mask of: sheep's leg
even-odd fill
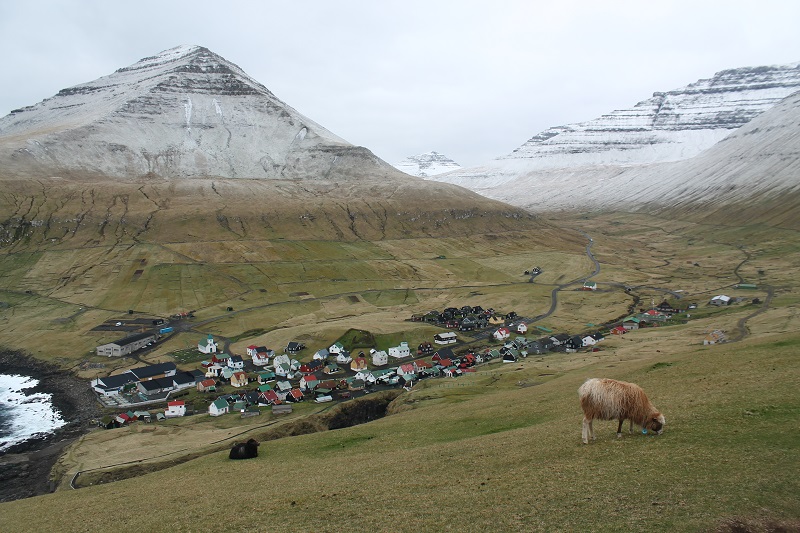
[[[582,441],[584,444],[588,444],[589,434],[589,422],[586,417],[584,417],[582,423]]]
[[[629,433],[632,434],[633,434],[634,424],[633,420],[631,418],[629,428]]]
[[[617,437],[620,438],[622,437],[622,433],[621,432],[624,419],[620,418],[619,421],[617,433]]]

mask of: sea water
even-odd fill
[[[29,394],[25,391],[34,387],[38,384],[38,380],[25,376],[0,374],[0,453],[12,446],[33,438],[41,438],[66,424],[61,415],[53,406],[51,394],[38,392]]]

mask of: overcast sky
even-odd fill
[[[789,0],[619,2],[590,0],[450,1],[383,0],[375,1],[306,0],[288,1],[112,1],[0,0],[0,116],[53,95],[61,89],[92,80],[181,43],[204,46],[233,62],[298,111],[352,143],[365,146],[390,163],[435,149],[464,166],[474,166],[508,153],[547,127],[588,120],[613,110],[628,107],[658,91],[674,89],[728,68],[800,62],[800,2]]]

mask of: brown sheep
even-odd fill
[[[584,444],[588,444],[589,438],[596,440],[592,424],[594,419],[607,420],[618,420],[617,438],[621,438],[621,432],[623,423],[626,419],[630,421],[630,433],[633,433],[634,422],[642,427],[643,434],[650,430],[660,435],[663,431],[665,420],[664,416],[652,405],[641,387],[635,384],[604,378],[590,378],[578,390],[580,401],[584,414],[582,429],[582,439]]]

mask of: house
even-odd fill
[[[172,377],[173,390],[180,390],[192,387],[195,387],[198,380],[196,380],[194,375],[190,372],[186,371],[187,372],[180,372],[173,376]]]
[[[469,316],[465,316],[461,321],[458,329],[461,331],[472,331],[478,328],[477,320],[473,317]]]
[[[621,335],[626,334],[628,330],[621,326],[614,327],[616,328],[611,329],[611,333],[617,335]]]
[[[165,412],[165,416],[168,418],[180,417],[185,416],[186,412],[185,402],[181,400],[169,401],[167,405],[167,409]]]
[[[503,360],[502,358],[503,363],[516,362],[518,358],[517,359],[517,354],[515,350],[507,350],[503,355]]]
[[[591,335],[587,335],[583,337],[582,338],[582,346],[586,347],[595,345],[598,341]]]
[[[418,374],[427,370],[430,370],[433,366],[432,364],[426,361],[420,360],[413,363],[415,371]]]
[[[355,379],[359,379],[370,385],[376,383],[376,378],[370,370],[366,369],[358,370],[354,375]]]
[[[709,301],[709,305],[721,306],[726,305],[730,305],[731,301],[730,297],[726,295],[717,295]]]
[[[434,335],[434,343],[442,345],[453,344],[457,342],[457,334],[454,332],[446,332],[444,333],[439,333]]]
[[[293,354],[297,353],[303,349],[305,349],[305,345],[301,343],[293,341],[288,343],[286,350],[289,354]]]
[[[403,375],[398,375],[398,382],[402,387],[407,388],[411,388],[418,379],[417,374],[407,374]]]
[[[300,402],[304,400],[304,396],[301,390],[297,388],[292,388],[286,396],[286,401],[291,402]]]
[[[198,382],[196,386],[199,392],[212,392],[216,391],[216,384],[215,380],[211,379],[205,379],[205,380]]]
[[[426,355],[434,351],[434,348],[430,342],[424,342],[420,344],[419,345],[417,351],[417,355]]]
[[[328,352],[332,355],[337,355],[345,351],[343,344],[336,342],[328,348]]]
[[[340,364],[348,364],[352,361],[352,357],[350,355],[348,351],[344,350],[336,355],[336,362]]]
[[[358,391],[363,390],[365,386],[365,382],[363,380],[352,378],[347,379],[348,390],[353,391]]]
[[[312,356],[312,359],[317,360],[326,361],[329,355],[330,355],[330,351],[324,348],[319,350]]]
[[[230,384],[235,387],[240,387],[248,385],[249,381],[246,373],[242,371],[238,371],[233,373],[230,379]]]
[[[317,376],[313,374],[308,374],[310,375],[305,375],[300,379],[299,386],[301,390],[305,391],[309,390],[313,390],[319,385],[319,380]]]
[[[244,362],[242,357],[237,355],[231,355],[228,359],[227,366],[235,370],[240,370],[244,368]]]
[[[264,384],[276,380],[276,373],[272,371],[263,371],[258,373],[258,377],[257,379],[259,384]]]
[[[497,315],[491,315],[493,316],[489,317],[488,322],[491,325],[501,325],[505,324],[505,318],[501,316]]]
[[[394,347],[390,347],[388,351],[388,355],[397,359],[405,358],[410,356],[410,350],[407,342],[402,341],[399,346]]]
[[[288,414],[292,413],[292,406],[284,404],[283,405],[279,404],[273,404],[271,408],[273,415]]]
[[[416,374],[416,370],[413,363],[406,363],[401,365],[397,368],[396,372],[398,376],[401,376],[409,374]]]
[[[519,322],[513,326],[513,328],[516,332],[520,334],[524,334],[526,333],[528,328],[527,326],[528,325],[523,322]]]
[[[137,382],[136,387],[139,392],[145,395],[150,396],[156,395],[170,391],[174,389],[173,379],[169,378],[155,378],[151,380]]]
[[[219,378],[225,380],[225,381],[229,381],[233,378],[232,377],[235,372],[234,370],[226,366],[221,369],[219,376]]]
[[[306,374],[315,372],[319,371],[323,368],[324,364],[323,360],[319,359],[313,359],[310,362],[300,365],[299,372]]]
[[[341,372],[342,371],[338,364],[333,362],[329,362],[331,363],[326,364],[323,369],[323,373],[329,375]]]
[[[99,378],[91,381],[91,386],[94,391],[104,396],[111,396],[122,392],[128,389],[134,388],[138,380],[134,375],[129,372],[124,372],[126,373]]]
[[[280,400],[277,393],[273,390],[269,389],[271,390],[259,391],[258,400],[258,405],[270,405],[279,404]]]
[[[269,364],[269,359],[274,356],[274,351],[268,349],[264,347],[257,347],[255,351],[252,352],[251,357],[254,365],[258,367],[265,366]]]
[[[357,357],[352,360],[351,365],[351,370],[356,371],[364,370],[368,367],[366,357]]]
[[[218,349],[218,345],[213,339],[213,337],[210,333],[205,340],[198,343],[198,351],[205,354],[213,353],[217,353]]]
[[[681,310],[671,305],[665,300],[657,306],[656,305],[655,309],[663,313],[668,314],[673,314],[682,312]]]
[[[138,333],[124,338],[114,342],[102,345],[96,347],[96,351],[97,355],[110,357],[115,356],[123,356],[134,352],[157,340],[156,334],[152,333]]]
[[[228,367],[227,366],[223,367],[217,363],[213,363],[208,366],[207,365],[206,370],[205,377],[210,378],[215,377],[219,377],[223,369]]]
[[[219,398],[212,402],[209,406],[209,416],[219,416],[228,413],[230,409],[228,402],[224,398]]]
[[[630,316],[625,318],[622,323],[622,327],[627,331],[635,330],[639,329],[640,324],[640,320],[638,317]]]
[[[493,338],[501,341],[509,338],[511,334],[510,330],[509,329],[505,327],[501,327],[496,330],[493,334]]]
[[[148,380],[157,378],[174,376],[178,370],[174,362],[167,362],[167,363],[163,363],[134,368],[128,371],[132,374],[140,381]]]
[[[583,285],[582,290],[589,291],[593,291],[597,290],[597,286],[596,282],[590,281],[586,281]]]
[[[273,366],[276,367],[282,364],[286,364],[288,369],[291,364],[291,358],[286,354],[280,354],[273,357]]]
[[[436,351],[432,357],[432,362],[436,363],[444,359],[454,359],[454,354],[451,348],[445,347],[446,348],[441,348]]]
[[[276,376],[283,377],[288,377],[292,372],[289,363],[282,363],[278,364],[274,364],[274,372]]]
[[[382,351],[373,350],[371,356],[372,354],[372,364],[375,366],[382,366],[388,364],[388,352],[381,350]]]
[[[562,334],[557,334],[550,337],[553,347],[563,346],[570,339],[570,335],[564,333]]]
[[[576,350],[584,346],[582,337],[578,335],[574,335],[567,340],[565,344],[566,348],[572,350]]]
[[[548,351],[543,346],[540,341],[536,340],[538,341],[533,341],[528,344],[527,348],[528,352],[532,354],[539,355],[546,353]]]

